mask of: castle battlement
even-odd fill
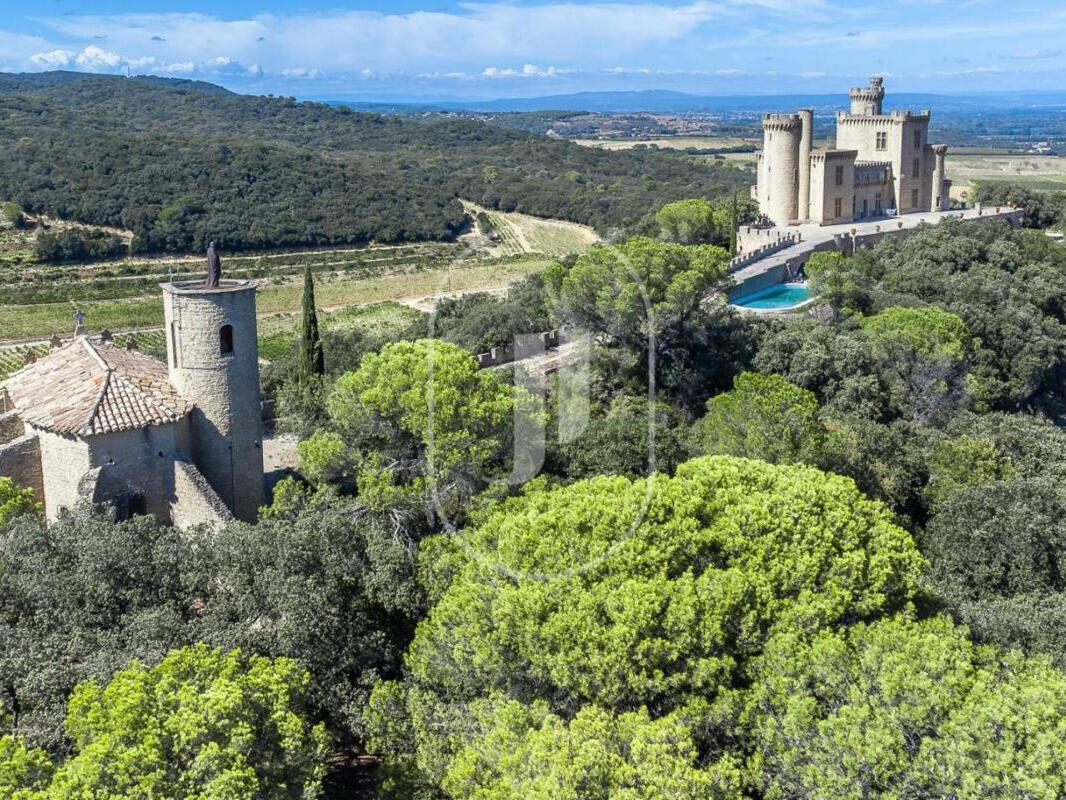
[[[801,119],[799,114],[772,113],[763,115],[763,126],[764,130],[793,130],[798,129],[801,125]]]
[[[811,160],[821,162],[834,159],[845,160],[853,159],[857,155],[857,151],[853,150],[829,149],[831,150],[822,150],[811,152]]]
[[[885,114],[870,115],[864,114],[855,114],[844,111],[837,111],[837,118],[838,124],[892,124],[903,121],[922,120],[928,121],[932,115],[928,109],[917,113],[910,110],[895,110]]]
[[[756,161],[759,180],[753,193],[763,214],[779,226],[807,222],[838,225],[885,214],[886,209],[906,213],[948,209],[950,183],[945,174],[945,145],[931,146],[927,139],[931,111],[895,110],[883,113],[884,84],[881,76],[873,76],[867,86],[849,89],[850,108],[837,111],[835,148],[819,151],[812,150],[813,117],[810,109],[801,109],[797,114],[773,113],[763,116],[764,146]]]

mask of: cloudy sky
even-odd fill
[[[1055,0],[729,0],[575,2],[447,2],[432,0],[322,4],[256,0],[205,1],[199,0],[0,0],[0,71],[66,69],[107,73],[145,73],[210,80],[240,91],[282,93],[308,98],[513,97],[595,90],[660,88],[710,94],[838,91],[874,72],[885,74],[891,90],[965,91],[1066,88],[1066,2]]]

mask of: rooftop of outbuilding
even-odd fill
[[[31,425],[58,433],[86,436],[117,432],[173,423],[184,417],[193,408],[170,384],[166,365],[148,355],[118,346],[108,339],[79,336],[16,372],[0,385],[5,390],[20,418]]]

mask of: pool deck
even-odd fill
[[[971,209],[907,214],[839,225],[827,226],[808,224],[766,229],[760,234],[770,243],[790,234],[798,237],[799,241],[732,272],[735,285],[730,291],[730,298],[747,295],[794,277],[814,252],[835,251],[851,254],[856,249],[872,245],[886,236],[907,237],[923,224],[937,224],[946,219],[960,219],[970,222],[1006,220],[1016,227],[1021,223],[1021,210],[1005,207],[996,208],[979,206]]]

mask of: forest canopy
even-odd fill
[[[101,76],[56,76],[50,81],[37,76],[6,76],[0,87],[0,135],[7,144],[0,166],[0,195],[32,213],[44,213],[83,223],[131,229],[134,252],[201,250],[212,239],[228,250],[349,243],[448,240],[466,224],[459,196],[490,208],[567,219],[606,230],[637,226],[665,202],[696,196],[719,197],[748,182],[746,171],[722,164],[694,165],[679,155],[647,151],[611,152],[467,119],[422,119],[372,114],[289,98],[234,95],[194,82],[165,83]]]

